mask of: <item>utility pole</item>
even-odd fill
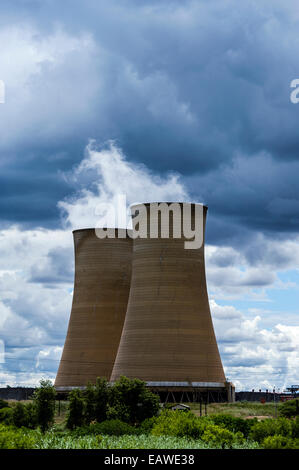
[[[275,413],[275,418],[277,418],[278,412],[278,405],[276,397],[276,391],[275,386],[273,391],[274,393],[274,397]],[[278,389],[278,393],[279,391],[281,389]]]

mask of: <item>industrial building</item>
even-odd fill
[[[174,218],[170,217],[169,238],[162,238],[161,216],[158,222],[158,236],[151,239],[148,227],[147,236],[131,239],[111,238],[97,239],[94,229],[75,231],[75,281],[73,305],[64,349],[55,384],[57,390],[66,390],[73,387],[84,386],[88,380],[94,382],[97,376],[105,376],[113,382],[123,375],[144,380],[151,389],[159,394],[162,401],[234,401],[234,386],[226,381],[214,331],[209,305],[206,282],[204,252],[204,242],[199,249],[185,249],[186,236],[175,237],[173,231]],[[203,231],[206,223],[207,207],[203,205]],[[190,211],[194,219],[195,204],[190,203]],[[145,204],[146,210],[145,218],[149,215],[150,204]],[[139,211],[137,205],[131,208],[133,214]]]

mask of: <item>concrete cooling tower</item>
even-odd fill
[[[75,276],[72,309],[66,339],[55,383],[57,391],[68,390],[74,387],[85,387],[89,381],[94,383],[97,377],[106,377],[109,381],[118,348],[124,322],[129,294],[131,273],[132,240],[130,237],[120,238],[116,229],[116,238],[109,238],[101,239],[96,236],[94,228],[73,231],[75,255]]]
[[[184,392],[213,393],[216,402],[222,393],[222,399],[232,400],[232,387],[226,381],[218,349],[211,317],[206,284],[204,249],[204,242],[200,249],[186,249],[184,244],[186,237],[174,238],[172,233],[174,218],[170,218],[170,238],[161,238],[161,216],[158,223],[159,238],[149,238],[149,226],[146,238],[137,238],[133,240],[132,274],[129,299],[123,331],[111,378],[112,383],[122,375],[132,378],[136,377],[147,382],[148,386],[157,391],[162,399],[169,393],[177,400]],[[203,238],[206,219],[207,207],[201,205],[203,220]],[[190,208],[193,225],[196,204],[191,204]],[[149,220],[150,205],[146,204],[146,212],[145,217]],[[132,206],[133,215],[140,205]],[[140,212],[138,220],[143,220]]]

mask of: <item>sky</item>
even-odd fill
[[[283,388],[299,382],[299,184],[299,105],[290,101],[291,81],[299,77],[299,7],[297,1],[174,0],[2,0],[0,8],[0,78],[5,84],[5,102],[0,104],[0,385],[36,385],[42,377],[54,380],[61,355],[71,308],[74,271],[72,229],[94,225],[96,205],[116,199],[118,193],[126,194],[128,203],[145,200],[173,200],[202,202],[208,205],[206,244],[207,281],[213,321],[226,376],[239,390]]]

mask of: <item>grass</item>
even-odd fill
[[[236,402],[234,403],[212,403],[207,406],[207,414],[209,415],[220,414],[224,413],[236,417],[246,418],[247,417],[275,417],[275,403],[267,403],[263,404],[259,402]],[[196,416],[200,415],[200,403],[186,403],[191,409],[191,410]],[[205,413],[205,408],[206,407],[202,406],[202,415],[206,414]]]
[[[66,418],[68,407],[68,401],[60,401],[60,410],[59,407],[59,403],[57,400],[55,403],[55,415],[54,420],[55,424],[59,426],[60,427],[64,426],[64,425]]]

